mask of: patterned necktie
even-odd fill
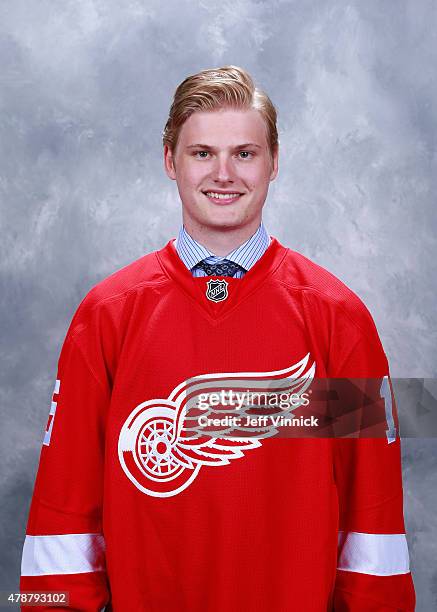
[[[224,259],[219,262],[214,264],[208,264],[203,260],[198,263],[195,268],[201,269],[205,272],[207,276],[224,276],[233,277],[237,271],[241,270],[246,271],[243,267],[236,263],[226,259]]]

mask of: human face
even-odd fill
[[[182,126],[175,153],[165,146],[164,151],[165,168],[169,177],[176,181],[183,208],[183,221],[188,231],[214,231],[227,229],[250,230],[254,233],[261,221],[262,209],[267,196],[269,184],[278,174],[278,151],[276,150],[272,160],[268,146],[265,122],[258,110],[221,109],[216,111],[193,113]],[[211,194],[239,194],[232,198],[216,197]]]

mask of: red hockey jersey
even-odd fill
[[[388,377],[388,363],[369,312],[356,295],[330,273],[272,238],[269,248],[243,278],[194,278],[179,258],[172,240],[162,249],[141,258],[96,285],[79,305],[64,342],[30,510],[22,560],[21,591],[63,591],[69,594],[69,604],[58,604],[64,610],[134,612],[289,612],[414,610],[415,599],[404,529],[399,439],[262,438],[226,440],[206,435],[195,444],[184,438],[182,407],[196,380],[206,383],[219,374],[244,379],[300,372],[312,365],[316,377]]]

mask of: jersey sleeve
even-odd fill
[[[397,419],[388,363],[373,320],[363,304],[366,313],[359,328],[338,334],[331,377],[371,379],[380,381],[381,399],[384,403],[387,416],[387,437],[335,438],[334,443],[334,471],[339,503],[339,523],[337,569],[334,596],[334,612],[387,612],[395,610],[409,612],[415,610],[415,593],[409,563],[409,556],[404,524],[400,440],[396,429]]]
[[[47,427],[44,436],[33,494],[30,507],[22,557],[20,591],[45,591],[68,592],[68,604],[58,604],[55,609],[100,612],[110,599],[105,559],[105,541],[102,524],[103,478],[106,416],[110,398],[110,386],[107,380],[104,361],[99,351],[99,341],[96,333],[82,329],[77,335],[77,326],[72,325],[62,346]],[[53,606],[23,606],[22,610],[50,610]]]

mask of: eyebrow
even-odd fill
[[[199,148],[209,150],[213,150],[216,148],[214,147],[206,144],[198,143],[196,144],[189,145],[185,148],[189,149],[194,148]],[[243,144],[237,145],[231,148],[235,149],[233,150],[238,149],[248,148],[251,147],[262,148],[259,144],[253,143],[245,143]]]

